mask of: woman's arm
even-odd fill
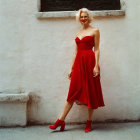
[[[74,62],[76,57],[77,51],[77,46],[75,44],[75,52],[73,58],[72,63],[69,74],[68,73],[68,78],[71,79],[73,68]]]
[[[95,66],[93,70],[93,74],[95,78],[99,73],[99,58],[100,54],[99,45],[100,37],[100,33],[98,29],[95,31],[95,44],[94,48],[95,58]]]
[[[99,63],[100,50],[99,49],[100,35],[99,29],[96,29],[95,34],[95,44],[94,49],[96,62],[95,65],[95,67],[98,67]]]
[[[77,53],[77,45],[75,45],[75,50],[74,55],[72,61],[72,63],[70,71],[72,71],[73,66]]]

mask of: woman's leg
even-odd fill
[[[68,113],[72,107],[74,102],[68,102],[66,101],[63,111],[60,117],[59,118],[60,120],[64,120]]]
[[[92,119],[92,115],[94,111],[94,109],[90,108],[88,108],[88,120],[91,120]]]
[[[88,120],[86,121],[86,125],[85,132],[88,132],[92,130],[91,126],[92,120],[91,121],[92,117],[92,116],[94,109],[90,108],[88,108]]]

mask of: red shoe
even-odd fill
[[[85,132],[88,132],[92,130],[91,125],[92,120],[91,122],[91,120],[87,120],[86,125]]]
[[[60,126],[61,126],[60,131],[64,131],[65,125],[65,121],[58,119],[57,120],[54,124],[55,125],[50,125],[49,128],[51,129],[55,129]]]

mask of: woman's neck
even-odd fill
[[[89,24],[85,24],[84,26],[83,24],[83,29],[87,29],[91,26]]]

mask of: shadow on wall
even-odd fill
[[[39,113],[39,107],[40,109],[39,105],[41,101],[41,97],[37,95],[38,94],[34,92],[30,92],[29,96],[29,100],[27,104],[27,119],[28,117],[27,121],[28,120],[27,124],[29,125],[37,123],[38,122],[31,117]]]

